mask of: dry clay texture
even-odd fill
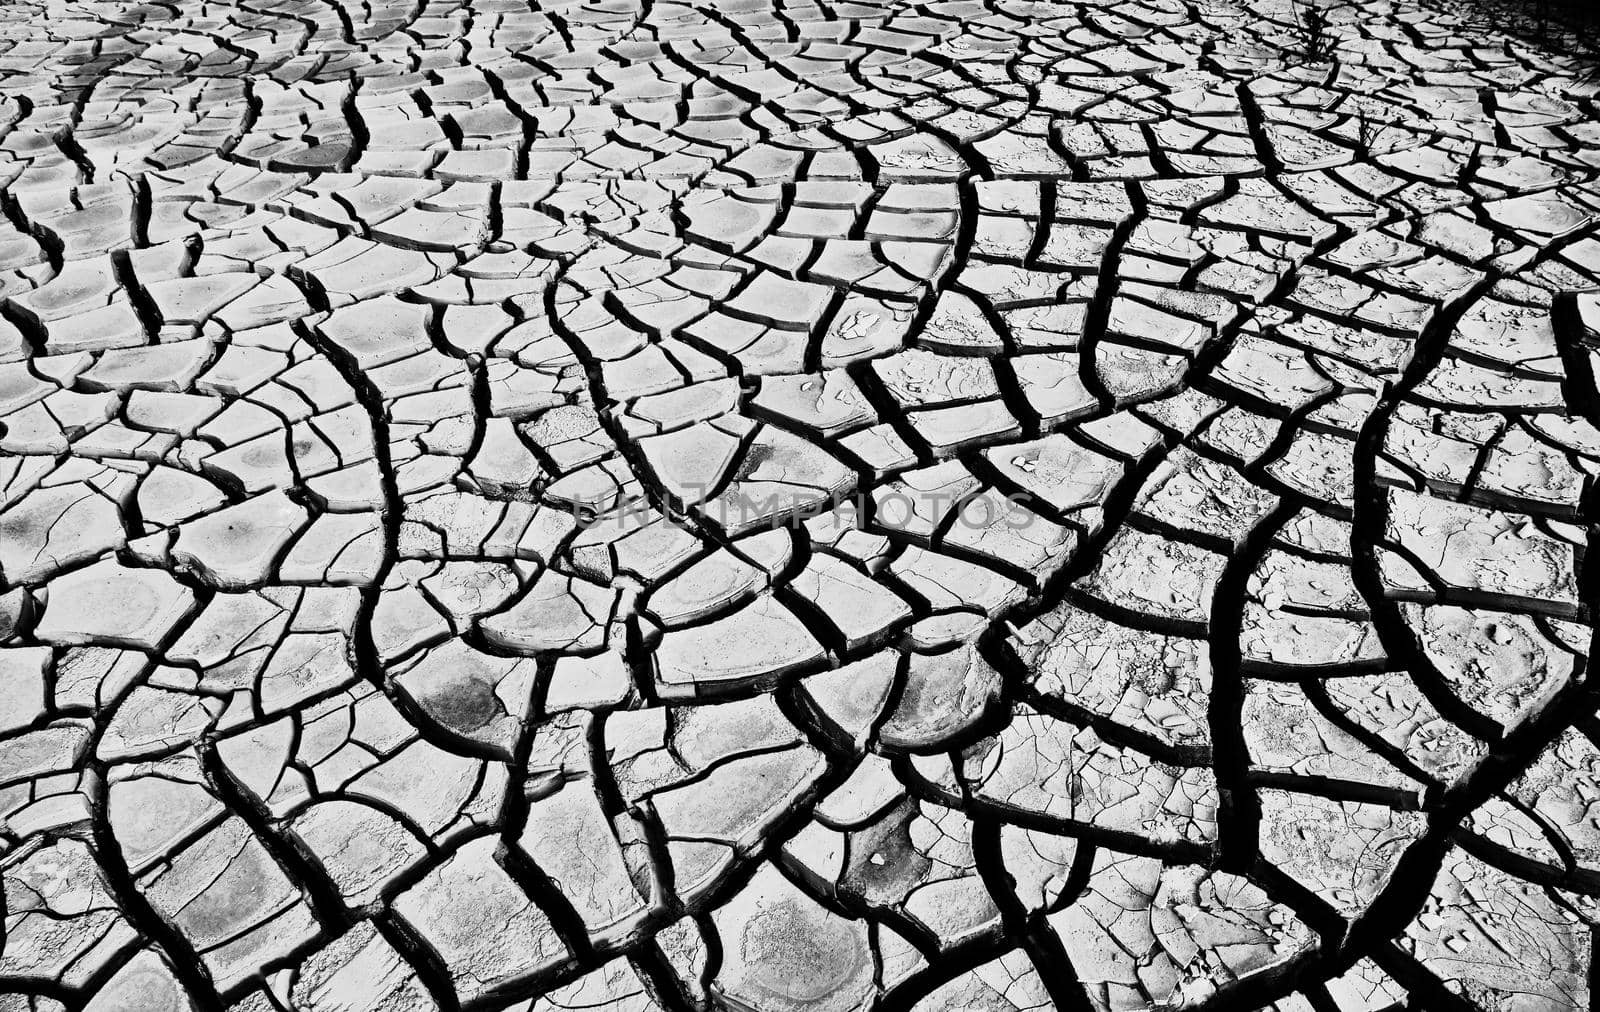
[[[0,16],[0,1012],[453,1012],[466,1009],[779,1012],[1211,1009],[1325,1012],[1589,1009],[1600,895],[1600,686],[1586,677],[1600,577],[1589,569],[1599,460],[1600,88],[1583,66],[1465,21],[1466,11],[1369,0],[1312,15],[1283,1],[333,0],[7,2]]]

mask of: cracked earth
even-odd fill
[[[1295,1012],[1588,1009],[1600,899],[1600,687],[1586,678],[1600,578],[1587,567],[1600,462],[1600,124],[1587,67],[1470,22],[1462,5],[1333,4],[1322,23],[1284,0],[817,2],[766,0],[284,0],[15,3],[0,13],[0,1012],[452,1012],[463,1009],[782,1012],[1208,1009]]]

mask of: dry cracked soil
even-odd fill
[[[1600,903],[1600,686],[1587,681],[1600,581],[1590,566],[1600,465],[1600,88],[1590,66],[1478,22],[1462,3],[1281,0],[150,0],[8,0],[0,18],[0,1012],[558,1012],[840,1012],[1590,1010]]]

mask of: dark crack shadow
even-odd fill
[[[1576,61],[1575,72],[1580,82],[1600,86],[1600,4],[1590,0],[1458,0],[1447,5],[1428,0],[1421,6],[1442,9],[1446,7],[1468,27],[1480,30],[1486,35],[1497,33],[1537,47],[1558,58]]]

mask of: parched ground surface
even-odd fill
[[[1281,2],[304,1],[9,3],[0,7],[0,991],[0,1010],[744,1010],[1495,1010],[1587,1009],[1600,896],[1600,687],[1585,676],[1600,578],[1586,566],[1600,453],[1599,341],[1600,124],[1586,68],[1460,20],[1465,12],[1368,1],[1315,18]]]

